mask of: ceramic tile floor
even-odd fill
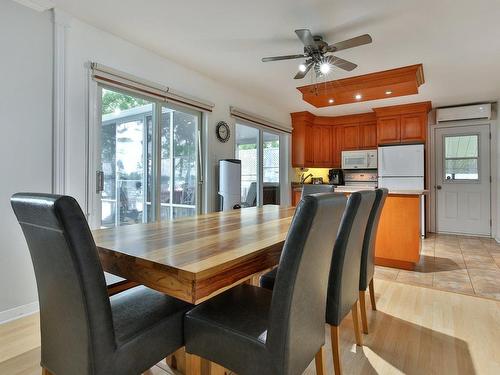
[[[375,278],[397,281],[415,285],[433,287],[438,289],[486,297],[500,300],[500,244],[493,239],[474,237],[468,237],[449,235],[439,235],[432,234],[423,241],[421,259],[414,271],[408,271],[376,266]]]

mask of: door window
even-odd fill
[[[444,175],[445,181],[450,182],[457,180],[465,180],[478,181],[479,179],[478,147],[479,143],[479,135],[475,134],[471,135],[444,136],[444,140]]]

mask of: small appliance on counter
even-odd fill
[[[377,150],[360,150],[356,151],[342,151],[342,162],[341,160],[343,170],[356,169],[377,169]]]
[[[329,183],[331,185],[343,185],[344,183],[344,175],[342,170],[340,169],[330,169],[328,173]]]
[[[241,208],[241,160],[235,159],[223,159],[219,161],[219,192],[218,190],[220,211],[228,211],[234,209]]]
[[[377,171],[371,170],[367,170],[363,171],[346,171],[344,175],[345,182],[345,186],[337,186],[334,191],[343,192],[354,192],[360,190],[372,190],[377,188]]]
[[[323,184],[323,178],[321,177],[312,177],[311,180],[312,184]]]

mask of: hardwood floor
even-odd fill
[[[487,238],[455,236],[451,235],[431,235],[423,241],[421,259],[414,271],[407,271],[384,267],[376,267],[375,278],[380,279],[393,280],[405,283],[430,287],[438,289],[480,296],[500,300],[500,249],[500,245],[495,240]]]
[[[426,288],[385,280],[376,280],[375,285],[378,312],[367,308],[370,334],[363,336],[364,347],[356,346],[351,316],[344,319],[340,332],[340,345],[342,366],[345,374],[482,374],[500,374],[500,358],[497,351],[500,346],[500,302],[494,300]],[[35,315],[12,322],[0,326],[0,375],[40,375],[41,371],[38,363],[40,358],[38,317]],[[331,351],[329,326],[325,326],[326,337],[325,350],[326,374],[333,374],[333,363]],[[151,375],[169,375],[174,374],[163,361],[145,373]],[[314,359],[304,374],[310,375],[315,374]]]

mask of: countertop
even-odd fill
[[[425,190],[410,190],[399,189],[395,190],[391,190],[389,191],[389,195],[425,195],[429,194],[429,190],[423,189]],[[301,189],[303,185],[311,185],[310,183],[302,184],[298,182],[292,182],[291,185],[293,189]],[[346,192],[351,192],[356,191],[356,187],[351,187],[353,188],[345,191]],[[341,191],[341,189],[337,190],[338,189],[334,189],[337,191]],[[322,184],[325,185],[330,185],[328,184]],[[363,189],[358,189],[361,190]]]

